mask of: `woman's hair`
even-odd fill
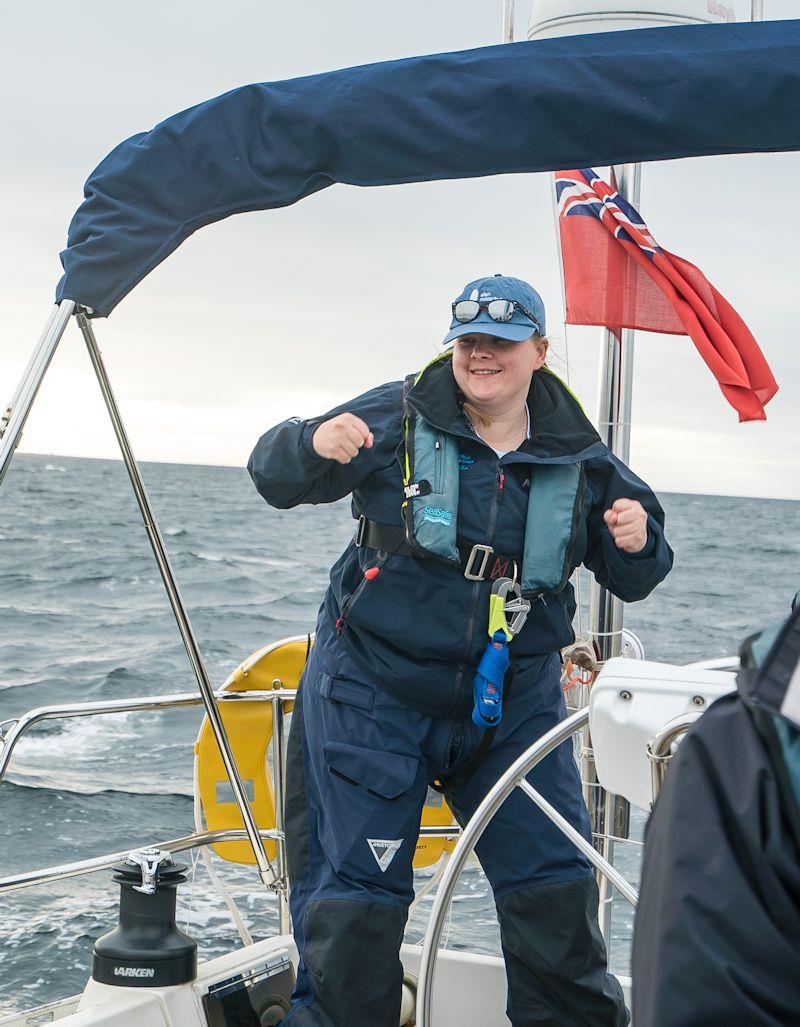
[[[481,429],[489,428],[493,423],[491,418],[468,401],[464,399],[463,394],[458,390],[459,401],[462,409],[475,429]],[[549,342],[548,337],[534,333],[532,338],[536,343],[543,342]]]
[[[489,428],[493,423],[491,418],[487,415],[479,410],[472,404],[465,400],[460,403],[463,411],[475,429],[482,429]]]

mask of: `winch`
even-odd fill
[[[112,931],[98,939],[94,946],[92,976],[99,983],[117,986],[151,988],[182,984],[195,979],[197,967],[197,943],[175,925],[176,887],[186,880],[185,873],[188,865],[174,862],[169,852],[151,847],[132,851],[126,860],[114,865],[114,880],[120,884],[119,924]]]

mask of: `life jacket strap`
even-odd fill
[[[458,536],[456,543],[459,554],[459,565],[466,579],[474,581],[495,580],[501,577],[513,577],[515,565],[519,576],[522,570],[522,560],[520,556],[505,556],[496,552],[492,546],[482,543],[476,543]],[[410,547],[407,542],[404,527],[384,524],[368,519],[363,513],[359,519],[354,540],[357,547],[366,547],[397,555],[426,560]]]

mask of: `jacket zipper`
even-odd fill
[[[336,632],[341,634],[345,626],[347,616],[353,604],[359,596],[370,579],[367,578],[362,571],[362,578],[355,590],[346,597],[340,609],[339,615],[335,623]],[[374,565],[380,569],[386,561],[384,560]]]
[[[454,703],[458,701],[461,693],[464,674],[466,670],[466,663],[474,634],[477,607],[482,581],[475,581],[473,587],[469,607],[467,629],[461,663],[457,672]],[[493,494],[485,540],[485,544],[491,545],[494,535],[500,503],[505,485],[505,471],[498,460],[496,486]]]
[[[443,434],[437,431],[435,438],[435,455],[434,478],[434,486],[433,491],[438,494],[441,494],[443,487],[443,465],[444,461],[443,456]]]

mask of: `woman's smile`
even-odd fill
[[[527,396],[532,374],[543,363],[546,351],[546,342],[535,337],[520,343],[499,339],[490,335],[476,332],[460,337],[454,345],[452,367],[456,382],[467,400],[475,404],[488,416],[506,415],[512,408],[523,408]]]

